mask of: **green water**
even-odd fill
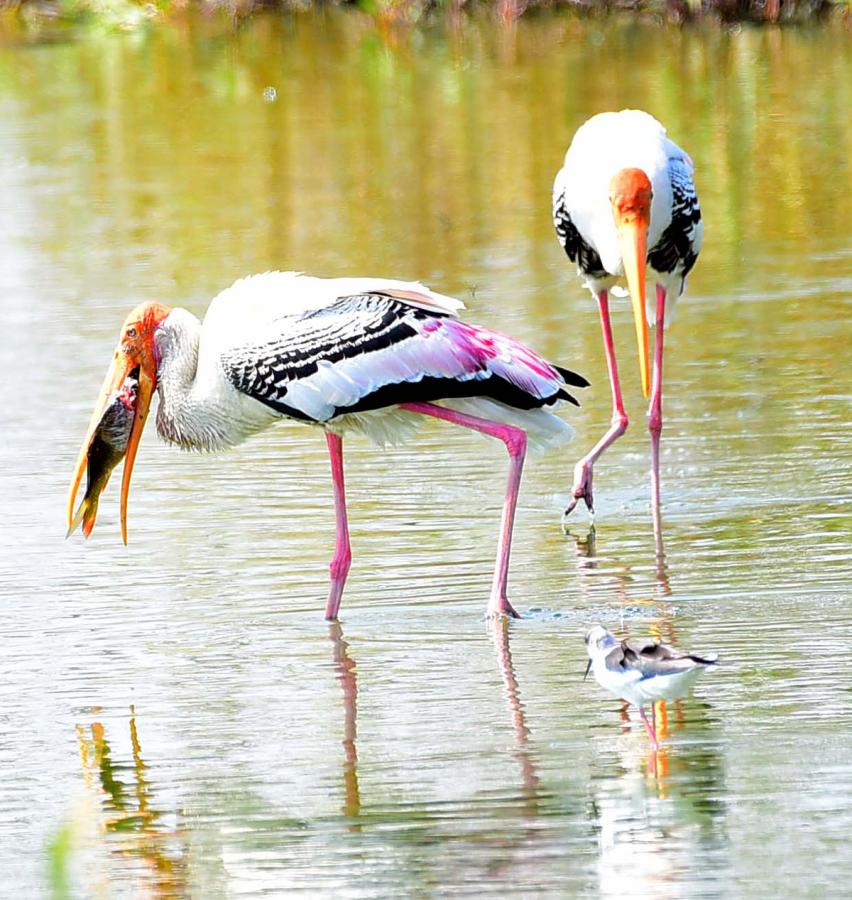
[[[505,33],[484,22],[382,37],[357,13],[329,11],[320,16],[259,17],[232,31],[200,19],[127,35],[82,34],[40,44],[11,37],[0,46],[0,491],[3,497],[0,537],[0,894],[12,896],[203,897],[295,893],[365,897],[470,895],[690,897],[824,896],[852,879],[852,703],[846,671],[852,632],[850,361],[852,276],[852,44],[844,28],[670,30],[648,23],[538,16]],[[434,422],[413,443],[384,452],[356,438],[346,444],[354,560],[338,627],[322,621],[334,524],[324,438],[304,425],[282,425],[224,456],[183,455],[146,434],[134,476],[127,549],[119,542],[117,484],[106,492],[93,539],[63,541],[66,484],[123,317],[144,298],[202,311],[212,296],[242,274],[274,268],[415,278],[466,301],[468,319],[508,331],[592,380],[581,409],[564,412],[578,432],[569,450],[532,460],[524,473],[509,594],[524,618],[505,627],[484,623],[506,468],[503,448]],[[628,305],[616,307],[615,327],[632,427],[596,468],[597,532],[580,512],[560,530],[574,462],[606,429],[610,399],[593,300],[577,281],[552,232],[549,188],[574,129],[593,112],[637,105],[657,115],[694,158],[706,227],[704,248],[668,337],[662,467],[664,557],[656,554],[649,512],[648,443]],[[639,720],[591,681],[583,682],[585,628],[593,621],[721,655],[725,666],[699,683],[695,698],[669,707],[664,749],[652,759]]]

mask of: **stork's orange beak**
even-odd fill
[[[638,347],[643,396],[648,397],[650,387],[648,335],[645,308],[646,304],[645,285],[647,242],[652,194],[652,186],[644,170],[631,168],[622,170],[613,177],[610,184],[610,195],[624,270],[633,310]]]
[[[170,312],[170,308],[151,302],[138,306],[128,317],[122,327],[121,336],[100,391],[81,450],[78,455],[68,494],[67,515],[70,534],[79,522],[82,515],[74,516],[74,505],[83,475],[87,468],[91,450],[106,410],[113,398],[134,370],[138,370],[138,386],[132,424],[127,442],[120,501],[120,521],[123,542],[127,544],[127,505],[132,472],[139,443],[157,383],[157,369],[154,336],[155,329]],[[87,538],[93,528],[97,507],[97,495],[91,508],[83,512],[84,532]],[[98,480],[97,494],[105,488],[109,475]]]

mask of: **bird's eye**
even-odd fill
[[[134,340],[137,336],[137,331],[134,327],[127,328],[126,337]]]

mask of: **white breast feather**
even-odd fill
[[[609,186],[612,176],[623,168],[640,168],[647,174],[653,186],[653,197],[647,245],[652,248],[671,221],[672,192],[667,169],[669,148],[674,145],[666,136],[665,128],[654,118],[638,109],[597,114],[578,129],[566,154],[564,165],[558,174],[554,186],[554,193],[557,197],[564,192],[568,213],[584,240],[597,250],[604,268],[613,275],[622,275],[622,264],[609,196]]]

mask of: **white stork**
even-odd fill
[[[188,311],[152,302],[141,304],[127,317],[72,478],[67,516],[71,526],[74,502],[102,414],[128,377],[138,380],[135,411],[129,431],[121,493],[121,528],[125,543],[127,498],[135,456],[153,394],[158,391],[157,431],[162,438],[183,448],[212,451],[230,447],[285,417],[324,428],[331,461],[337,529],[326,618],[336,619],[351,558],[343,479],[342,435],[358,429],[381,443],[406,435],[422,413],[499,438],[509,450],[510,469],[488,615],[517,615],[505,594],[513,520],[528,436],[541,446],[568,439],[573,430],[550,410],[567,400],[576,404],[565,385],[587,386],[585,378],[549,363],[518,340],[459,320],[460,301],[434,292],[418,283],[376,278],[318,278],[296,273],[271,272],[242,279],[213,299],[202,323]],[[95,503],[88,515],[86,535],[94,523]]]
[[[572,499],[565,513],[570,513],[582,498],[593,515],[593,465],[603,451],[627,430],[628,421],[621,395],[609,316],[608,292],[624,294],[625,282],[631,298],[638,342],[643,393],[648,398],[649,388],[647,323],[657,326],[648,424],[652,442],[652,499],[655,511],[659,511],[659,442],[662,425],[662,383],[663,333],[700,250],[703,226],[693,179],[693,164],[688,154],[667,137],[664,127],[650,115],[637,109],[597,114],[577,130],[553,185],[553,220],[560,243],[597,300],[612,392],[612,418],[609,430],[575,468]],[[646,281],[656,287],[656,310],[645,308]]]

